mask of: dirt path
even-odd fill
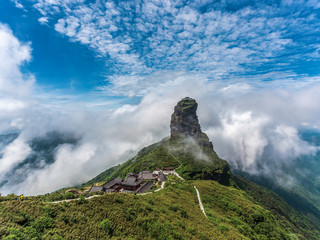
[[[75,198],[77,199],[69,199],[58,201],[48,202],[50,203],[54,203],[54,204],[58,203],[67,202],[78,200],[80,200],[80,198]],[[84,199],[87,199],[85,200],[91,199],[95,197],[103,196],[101,195],[93,195],[91,196],[90,196]]]
[[[163,181],[160,188],[154,191],[155,192],[157,192],[163,189],[165,185],[165,181]]]
[[[183,178],[174,170],[173,173],[175,175],[182,180],[186,180]]]
[[[165,182],[164,180],[161,184],[160,188],[155,190],[156,191],[143,193],[139,193],[136,195],[145,195],[160,191],[161,190],[164,188]]]
[[[197,186],[194,186],[195,190],[196,190],[199,203],[200,208],[205,216],[208,218],[206,214],[201,200],[199,191],[198,190],[196,187]]]

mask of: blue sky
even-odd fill
[[[299,84],[311,81],[318,81],[320,70],[320,3],[316,1],[204,1],[132,1],[38,0],[7,0],[0,3],[0,22],[7,25],[19,41],[30,45],[31,60],[20,66],[23,72],[34,75],[37,86],[44,91],[58,92],[76,96],[80,99],[101,96],[106,98],[121,97],[140,97],[167,81],[156,76],[164,72],[200,74],[206,77],[208,81],[244,82],[261,87],[277,87],[286,84]]]

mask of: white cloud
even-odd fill
[[[31,101],[30,97],[32,94],[34,81],[35,81],[33,76],[29,74],[24,74],[20,72],[20,67],[31,59],[31,50],[30,43],[23,43],[18,40],[7,25],[0,23],[0,99],[0,109],[2,113],[0,116],[0,132],[7,129],[12,124],[10,124],[14,119],[18,119],[22,111],[27,108]]]
[[[11,0],[13,3],[14,1],[15,7],[22,9],[24,9],[24,6],[19,2],[21,1],[15,0]]]
[[[251,173],[268,175],[277,172],[278,181],[289,182],[290,176],[280,177],[284,166],[290,165],[290,160],[305,154],[314,154],[318,149],[301,140],[298,133],[299,128],[307,125],[320,127],[319,117],[320,111],[316,103],[319,102],[320,84],[315,84],[298,89],[275,90],[259,89],[259,93],[254,86],[246,85],[219,83],[208,83],[205,77],[197,75],[166,73],[166,81],[143,96],[140,103],[131,105],[125,104],[119,108],[96,111],[77,107],[65,108],[61,106],[58,111],[33,110],[38,114],[26,115],[24,119],[23,138],[23,146],[28,146],[28,142],[33,138],[54,130],[66,133],[72,133],[82,138],[76,145],[61,145],[56,154],[54,163],[36,171],[24,168],[25,172],[29,171],[26,180],[19,185],[6,185],[1,188],[1,192],[8,193],[12,191],[28,194],[43,193],[67,186],[75,185],[88,180],[106,169],[130,158],[140,149],[162,139],[170,134],[169,129],[170,116],[177,101],[186,96],[195,98],[199,104],[198,113],[200,123],[203,131],[209,135],[219,156],[227,160],[235,167]],[[23,158],[16,158],[15,163],[21,162]],[[13,145],[8,145],[13,149],[20,150]]]
[[[9,145],[3,149],[2,149],[0,153],[4,155],[2,157],[0,160],[0,180],[4,180],[5,174],[6,173],[10,171],[15,165],[22,161],[30,154],[31,150],[31,149],[27,143],[25,143],[25,141],[19,137],[13,142]]]
[[[306,46],[301,40],[291,37],[297,35],[302,37],[307,33],[315,36],[319,34],[319,23],[312,11],[315,5],[311,0],[306,6],[305,2],[295,2],[295,6],[284,2],[278,7],[268,5],[261,2],[257,4],[240,4],[235,11],[226,11],[227,7],[234,6],[233,2],[209,3],[202,2],[188,3],[181,1],[140,1],[124,4],[111,1],[104,4],[94,3],[87,4],[82,1],[49,1],[39,0],[35,6],[44,16],[57,14],[53,7],[59,8],[59,18],[55,26],[57,31],[69,37],[71,41],[76,41],[89,46],[106,59],[111,73],[107,80],[107,89],[115,94],[141,95],[140,89],[133,88],[127,92],[127,88],[132,85],[138,86],[144,83],[145,79],[159,71],[167,70],[188,71],[204,74],[215,80],[240,79],[246,72],[258,79],[264,76],[265,72],[274,72],[272,80],[281,79],[289,72],[294,73],[296,62],[307,57],[311,61],[318,52],[315,42]],[[306,10],[304,14],[298,10],[294,16],[287,10],[289,4],[295,9],[300,7]],[[313,54],[300,56],[303,51],[313,52]],[[269,70],[264,72],[259,72],[264,65]],[[283,61],[287,63],[284,69]],[[123,84],[128,80],[129,85]]]
[[[42,17],[37,20],[42,24],[45,24],[49,22],[48,17]]]
[[[0,97],[9,96],[22,97],[30,92],[30,89],[34,81],[33,77],[29,77],[22,74],[19,69],[23,64],[31,59],[31,51],[30,44],[23,44],[13,35],[11,31],[7,26],[0,23],[0,36],[1,40],[0,45]],[[23,84],[26,86],[23,88],[17,88]]]

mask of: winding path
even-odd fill
[[[75,198],[77,199],[69,199],[58,201],[48,202],[50,203],[54,203],[54,204],[58,203],[67,202],[78,200],[80,200],[80,198]],[[103,196],[101,195],[93,195],[91,196],[90,196],[84,199],[87,199],[85,200],[91,199],[95,197]]]
[[[199,203],[200,208],[205,216],[208,218],[206,214],[201,200],[199,191],[198,190],[196,187],[197,186],[194,186],[195,190],[196,190]]]
[[[164,188],[165,182],[166,181],[162,181],[160,188],[153,191],[153,192],[139,193],[136,195],[145,195],[160,191],[161,190]]]
[[[175,175],[182,180],[186,180],[182,177],[174,170],[173,173]]]

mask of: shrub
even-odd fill
[[[49,217],[54,218],[57,214],[55,209],[50,206],[45,206],[44,205],[43,210],[45,213],[47,217]]]
[[[228,227],[222,224],[220,226],[219,224],[219,229],[222,231],[228,231],[229,230]]]
[[[129,221],[131,221],[135,219],[136,218],[135,213],[135,212],[132,208],[128,208],[125,213],[126,219]]]
[[[64,214],[61,215],[61,220],[66,224],[70,223],[69,222],[69,221],[68,217]]]
[[[104,231],[108,232],[106,233],[109,234],[111,236],[113,231],[112,226],[112,225],[109,219],[105,218],[107,219],[104,219],[101,223],[101,225]]]
[[[193,228],[188,228],[187,230],[190,234],[195,235],[195,229]]]
[[[183,208],[180,213],[182,217],[187,218],[188,218],[188,214],[187,213]]]
[[[10,228],[6,231],[10,234],[4,238],[2,239],[9,240],[24,240],[25,238],[24,234],[19,231],[18,229],[14,228]]]
[[[153,208],[147,205],[146,207],[145,205],[145,209],[150,212],[153,211]]]
[[[200,234],[200,239],[203,240],[209,240],[209,239],[205,234],[201,233]]]
[[[123,203],[123,200],[117,197],[114,197],[113,201],[116,203],[121,203],[119,204]]]
[[[26,239],[40,239],[40,236],[36,229],[32,227],[28,226],[29,227],[25,227],[24,229],[24,233],[28,238]]]
[[[78,221],[76,216],[74,215],[73,214],[70,218],[70,221],[74,224],[78,223],[76,222]]]
[[[31,226],[37,230],[38,232],[42,232],[46,229],[50,228],[54,228],[55,224],[54,225],[54,220],[52,218],[48,217],[42,217],[38,219],[37,219],[33,222],[32,222]]]
[[[178,207],[176,206],[169,206],[168,209],[174,212],[176,212],[178,209]]]
[[[74,199],[75,197],[75,196],[72,192],[68,192],[64,194],[64,198],[67,199]]]
[[[86,200],[85,197],[82,195],[81,194],[79,201],[78,199],[77,204],[80,204],[78,205],[83,204],[84,204],[88,202],[87,198]]]
[[[178,221],[177,223],[177,227],[178,226],[182,228],[185,229],[185,225],[182,221]]]
[[[2,239],[5,240],[19,240],[21,239],[17,236],[13,234],[11,234]]]

